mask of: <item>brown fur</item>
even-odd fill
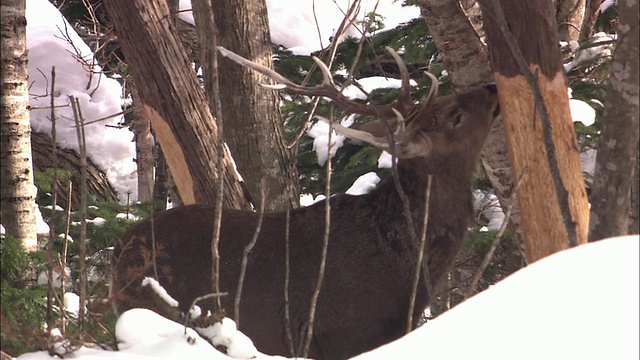
[[[389,178],[369,194],[360,196],[337,195],[330,198],[332,217],[325,278],[318,302],[310,357],[342,360],[399,338],[405,333],[411,286],[417,258],[417,246],[409,235],[400,200],[393,181]],[[407,128],[418,129],[413,135],[427,145],[419,156],[398,161],[399,178],[410,203],[414,224],[419,235],[423,217],[426,180],[429,174],[433,175],[426,246],[433,287],[439,285],[455,259],[472,218],[471,185],[479,154],[497,111],[497,95],[493,86],[486,86],[463,94],[437,98],[421,118],[408,119]],[[285,247],[285,212],[265,213],[259,240],[250,255],[240,306],[241,330],[251,338],[259,350],[268,354],[290,355],[287,345],[284,316]],[[213,230],[214,208],[194,204],[166,211],[155,216],[159,281],[185,312],[195,297],[211,293],[211,241]],[[290,212],[290,254],[291,268],[289,292],[294,349],[298,349],[307,321],[311,296],[317,280],[324,228],[324,202]],[[146,296],[140,285],[142,276],[152,276],[150,221],[145,221],[129,229],[115,249],[112,288],[118,312],[134,307],[148,307],[171,317]],[[220,243],[220,266],[221,290],[230,293],[223,300],[223,307],[232,312],[243,248],[251,240],[258,218],[256,213],[225,209],[223,213]],[[414,326],[429,302],[424,284],[420,282],[413,319]],[[212,301],[199,304],[206,309],[213,309]]]

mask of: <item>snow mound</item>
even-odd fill
[[[640,238],[635,235],[604,240],[557,253],[528,266],[400,339],[357,357],[358,360],[390,359],[489,359],[494,360],[537,359],[638,359],[640,355],[638,346],[639,330]]]

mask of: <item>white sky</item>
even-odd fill
[[[440,359],[462,357],[505,359],[546,358],[581,359],[597,358],[638,359],[638,236],[623,240],[614,240],[586,246],[556,255],[523,270],[395,343],[367,355],[363,359],[403,359],[424,358],[426,353]],[[84,116],[88,121],[119,113],[121,104],[121,89],[116,81],[94,74],[91,88],[86,90],[89,74],[68,52],[76,53],[73,47],[60,37],[65,24],[55,8],[47,0],[27,0],[29,66],[31,103],[33,107],[49,106],[48,90],[52,65],[57,66],[56,105],[67,104],[69,94],[79,98]],[[187,344],[183,327],[148,312],[137,311],[121,317],[116,331],[123,344],[121,352],[82,348],[74,355],[75,359],[217,359],[225,358],[200,338],[193,344]],[[116,129],[104,125],[116,125],[121,118],[117,117],[87,127],[88,154],[97,165],[104,169],[122,199],[129,190],[135,195],[135,168],[132,135],[127,129]],[[319,49],[320,44],[310,10],[311,0],[267,0],[273,41],[303,53]],[[316,0],[323,41],[327,40],[342,19],[332,0]],[[61,146],[77,149],[77,142],[70,108],[57,108],[59,141]],[[388,0],[380,3],[389,20],[388,28],[418,15],[417,8],[400,9],[399,4]],[[31,122],[34,130],[50,132],[49,109],[31,111]],[[358,194],[370,190],[380,179],[370,172],[354,183],[350,193]],[[92,57],[90,50],[69,26],[69,37],[82,56],[89,61]],[[574,119],[587,123],[593,119],[593,108],[579,104],[580,112],[571,113]],[[20,359],[50,359],[45,352],[22,355]],[[317,139],[328,134],[320,128],[314,128],[311,135]],[[326,154],[327,147],[319,142],[317,152]],[[489,202],[494,199],[478,197],[479,204]],[[221,330],[233,339],[234,330]],[[65,297],[71,303],[74,298],[70,295]],[[390,162],[383,155],[380,162]]]

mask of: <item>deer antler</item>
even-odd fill
[[[410,88],[408,71],[398,54],[390,47],[385,48],[392,56],[398,64],[399,70],[401,74],[402,84],[400,91],[401,95],[396,102],[397,106],[389,105],[369,105],[356,102],[343,95],[337,88],[333,80],[329,69],[321,60],[316,57],[311,57],[321,70],[323,77],[323,82],[319,85],[311,87],[302,86],[294,83],[271,69],[246,59],[230,51],[223,47],[219,46],[217,48],[222,55],[234,61],[239,64],[263,74],[278,83],[274,85],[261,85],[269,88],[278,90],[287,89],[298,94],[310,96],[322,96],[331,99],[337,103],[344,111],[349,112],[382,117],[390,117],[395,115],[393,108],[397,108],[401,113],[405,114],[414,107],[410,97]]]
[[[393,152],[399,157],[411,157],[431,146],[428,139],[415,139],[416,125],[411,125],[411,120],[422,117],[424,112],[430,108],[438,89],[438,81],[431,73],[426,73],[433,82],[428,96],[420,106],[412,103],[410,92],[410,82],[407,68],[398,54],[390,47],[385,48],[397,63],[401,78],[401,84],[400,95],[393,105],[369,105],[356,102],[346,97],[339,91],[334,83],[329,69],[319,58],[313,57],[314,62],[319,66],[323,76],[323,82],[319,85],[312,87],[308,87],[296,84],[271,69],[248,60],[218,45],[217,49],[223,56],[227,57],[241,65],[259,72],[277,82],[275,85],[261,85],[269,88],[279,90],[286,89],[299,94],[310,96],[322,96],[334,100],[344,111],[383,117],[396,117],[395,130],[391,137],[392,143],[385,137],[376,136],[371,132],[344,127],[338,124],[331,124],[336,130],[349,138],[359,140],[389,152]],[[329,123],[328,119],[316,115],[319,120]],[[405,128],[405,119],[410,124]]]

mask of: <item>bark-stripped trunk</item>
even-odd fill
[[[154,169],[153,167],[154,161],[151,128],[151,123],[147,117],[146,113],[142,107],[135,107],[133,115],[132,125],[135,136],[137,173],[138,201],[143,202],[149,202],[153,200],[154,178]],[[136,87],[135,83],[131,82],[129,86],[134,105],[135,106],[142,103]]]
[[[429,31],[441,55],[453,85],[457,92],[465,91],[477,86],[493,82],[493,76],[486,47],[482,41],[478,30],[483,30],[481,24],[473,22],[481,20],[475,16],[473,7],[468,3],[464,9],[457,0],[442,1],[438,0],[419,0],[422,15],[428,25]],[[510,221],[519,247],[523,242],[523,237],[519,207],[516,201],[512,200],[514,184],[502,122],[495,122],[486,142],[481,155],[483,166],[502,207],[513,206]]]
[[[202,203],[215,204],[218,175],[216,173],[217,153],[224,150],[216,147],[217,128],[214,122],[203,92],[199,86],[178,36],[166,2],[161,0],[111,0],[104,3],[114,23],[124,53],[140,95],[143,106],[152,125],[156,138],[163,148],[164,154],[184,204]],[[243,195],[238,179],[229,159],[225,156],[224,173],[220,175],[225,183],[223,205],[230,208],[241,208],[248,209],[249,205]]]
[[[516,178],[526,172],[517,195],[521,213],[528,261],[532,262],[566,248],[586,242],[588,226],[588,203],[579,158],[579,150],[569,108],[566,77],[562,65],[554,10],[551,2],[539,0],[521,1],[517,7],[507,1],[493,1],[481,3],[494,74],[500,98],[501,109],[513,172]],[[540,90],[541,99],[536,99],[531,81],[535,82]],[[539,100],[543,102],[546,112],[540,112]]]
[[[267,201],[265,205],[267,210],[281,210],[298,207],[299,198],[298,181],[298,174],[291,151],[285,146],[283,125],[280,113],[278,95],[273,90],[264,88],[261,84],[273,83],[268,78],[238,65],[228,59],[218,56],[219,71],[218,78],[220,89],[220,96],[224,129],[224,139],[228,145],[256,206],[257,205],[261,180],[265,180]],[[217,43],[242,56],[268,67],[272,67],[272,54],[266,3],[262,0],[255,1],[207,0],[194,1],[195,16],[206,88],[210,99],[212,95],[209,84],[212,80],[211,59],[215,50],[212,46],[210,33],[217,30]],[[214,10],[215,24],[205,16],[199,16],[198,11],[204,11],[203,6],[212,6]]]
[[[2,0],[0,15],[2,37],[1,44],[2,96],[0,154],[0,222],[4,225],[6,233],[22,240],[23,247],[28,251],[37,251],[36,210],[31,149],[28,86],[28,64],[26,36],[25,0]]]
[[[639,77],[638,44],[639,39],[638,24],[638,1],[620,0],[618,4],[619,13],[618,24],[618,42],[613,58],[601,131],[598,141],[598,150],[591,199],[590,230],[589,239],[591,241],[607,237],[627,234],[630,215],[630,192],[633,180],[635,158],[638,146]]]

